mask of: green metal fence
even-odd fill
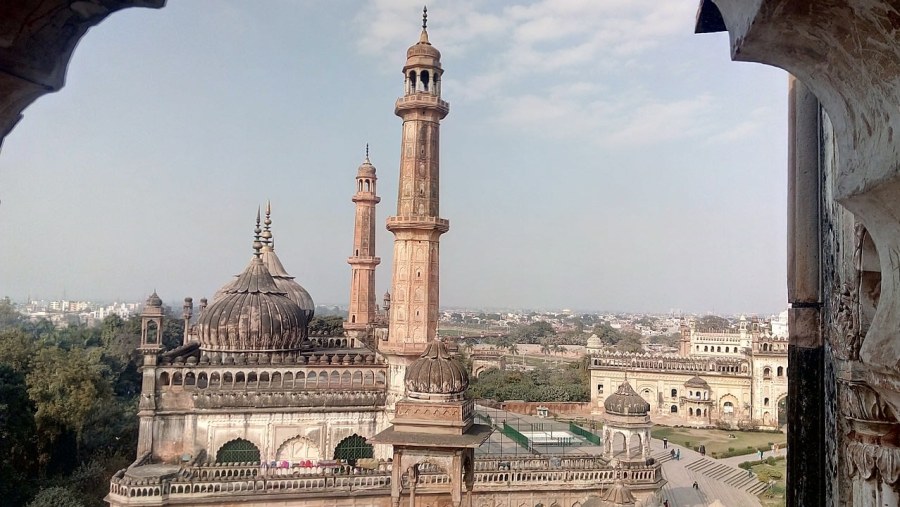
[[[503,421],[503,426],[501,430],[502,434],[506,436],[524,448],[530,451],[532,450],[531,441],[527,437],[511,426],[507,423]]]
[[[601,438],[597,435],[588,430],[584,429],[572,422],[569,422],[569,428],[570,432],[576,435],[580,436],[584,438],[590,442],[596,445],[601,445]]]

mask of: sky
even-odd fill
[[[437,0],[428,4],[430,42],[443,53],[443,98],[452,106],[441,126],[441,215],[451,223],[441,242],[441,306],[653,312],[773,313],[786,306],[787,73],[772,67],[730,61],[727,34],[692,34],[698,0],[553,0],[511,1]],[[2,145],[0,165],[0,298],[142,300],[155,289],[166,302],[210,296],[249,263],[256,208],[271,200],[277,252],[285,266],[320,304],[347,304],[354,211],[354,178],[368,142],[378,177],[378,223],[396,212],[401,120],[393,114],[394,101],[402,94],[405,49],[419,40],[422,1],[390,0],[325,2],[196,0],[170,3],[162,10],[128,9],[112,15],[82,38],[71,60],[64,89],[37,99]],[[380,225],[377,231],[377,294],[389,289],[393,236]]]

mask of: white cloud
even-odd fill
[[[429,4],[429,32],[433,43],[444,53],[464,65],[445,76],[444,94],[455,101],[470,102],[484,101],[491,120],[511,128],[534,131],[547,136],[575,136],[617,146],[627,146],[699,136],[739,135],[755,128],[755,122],[737,126],[727,134],[716,129],[712,113],[715,100],[708,95],[654,97],[649,91],[656,83],[627,82],[637,73],[651,75],[648,52],[681,37],[692,26],[695,10],[693,2],[645,0],[542,0],[512,4],[472,0]],[[411,0],[375,0],[362,10],[356,21],[367,25],[359,50],[368,53],[395,53],[415,42],[411,17],[418,10],[420,2]]]

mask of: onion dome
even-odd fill
[[[283,292],[305,312],[307,323],[311,321],[315,313],[315,304],[309,292],[297,282],[286,270],[274,250],[274,239],[271,229],[271,204],[267,202],[264,228],[260,235],[262,247],[260,257],[273,279],[277,288]],[[212,300],[217,301],[237,283],[236,279],[221,287],[215,294]]]
[[[290,351],[299,349],[301,341],[306,338],[308,319],[306,312],[288,297],[286,292],[278,287],[275,280],[262,260],[260,251],[263,245],[260,239],[259,217],[258,216],[254,248],[256,252],[249,265],[238,278],[223,289],[223,294],[203,311],[197,323],[198,336],[202,350],[210,351],[245,352]]]
[[[620,415],[645,415],[649,414],[650,408],[650,404],[639,395],[635,391],[626,379],[619,387],[615,393],[606,398],[604,402],[605,412]]]
[[[684,387],[704,388],[708,389],[709,387],[708,383],[700,377],[695,375],[690,379],[684,383]]]
[[[462,366],[457,362],[453,360],[444,343],[438,340],[433,340],[428,346],[422,355],[408,367],[405,376],[405,382],[407,394],[410,398],[447,400],[452,399],[460,399],[468,387],[468,375]]]

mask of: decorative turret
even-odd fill
[[[162,350],[162,329],[164,312],[162,306],[162,301],[155,291],[148,297],[141,314],[141,335],[140,350],[145,354],[155,354]]]

